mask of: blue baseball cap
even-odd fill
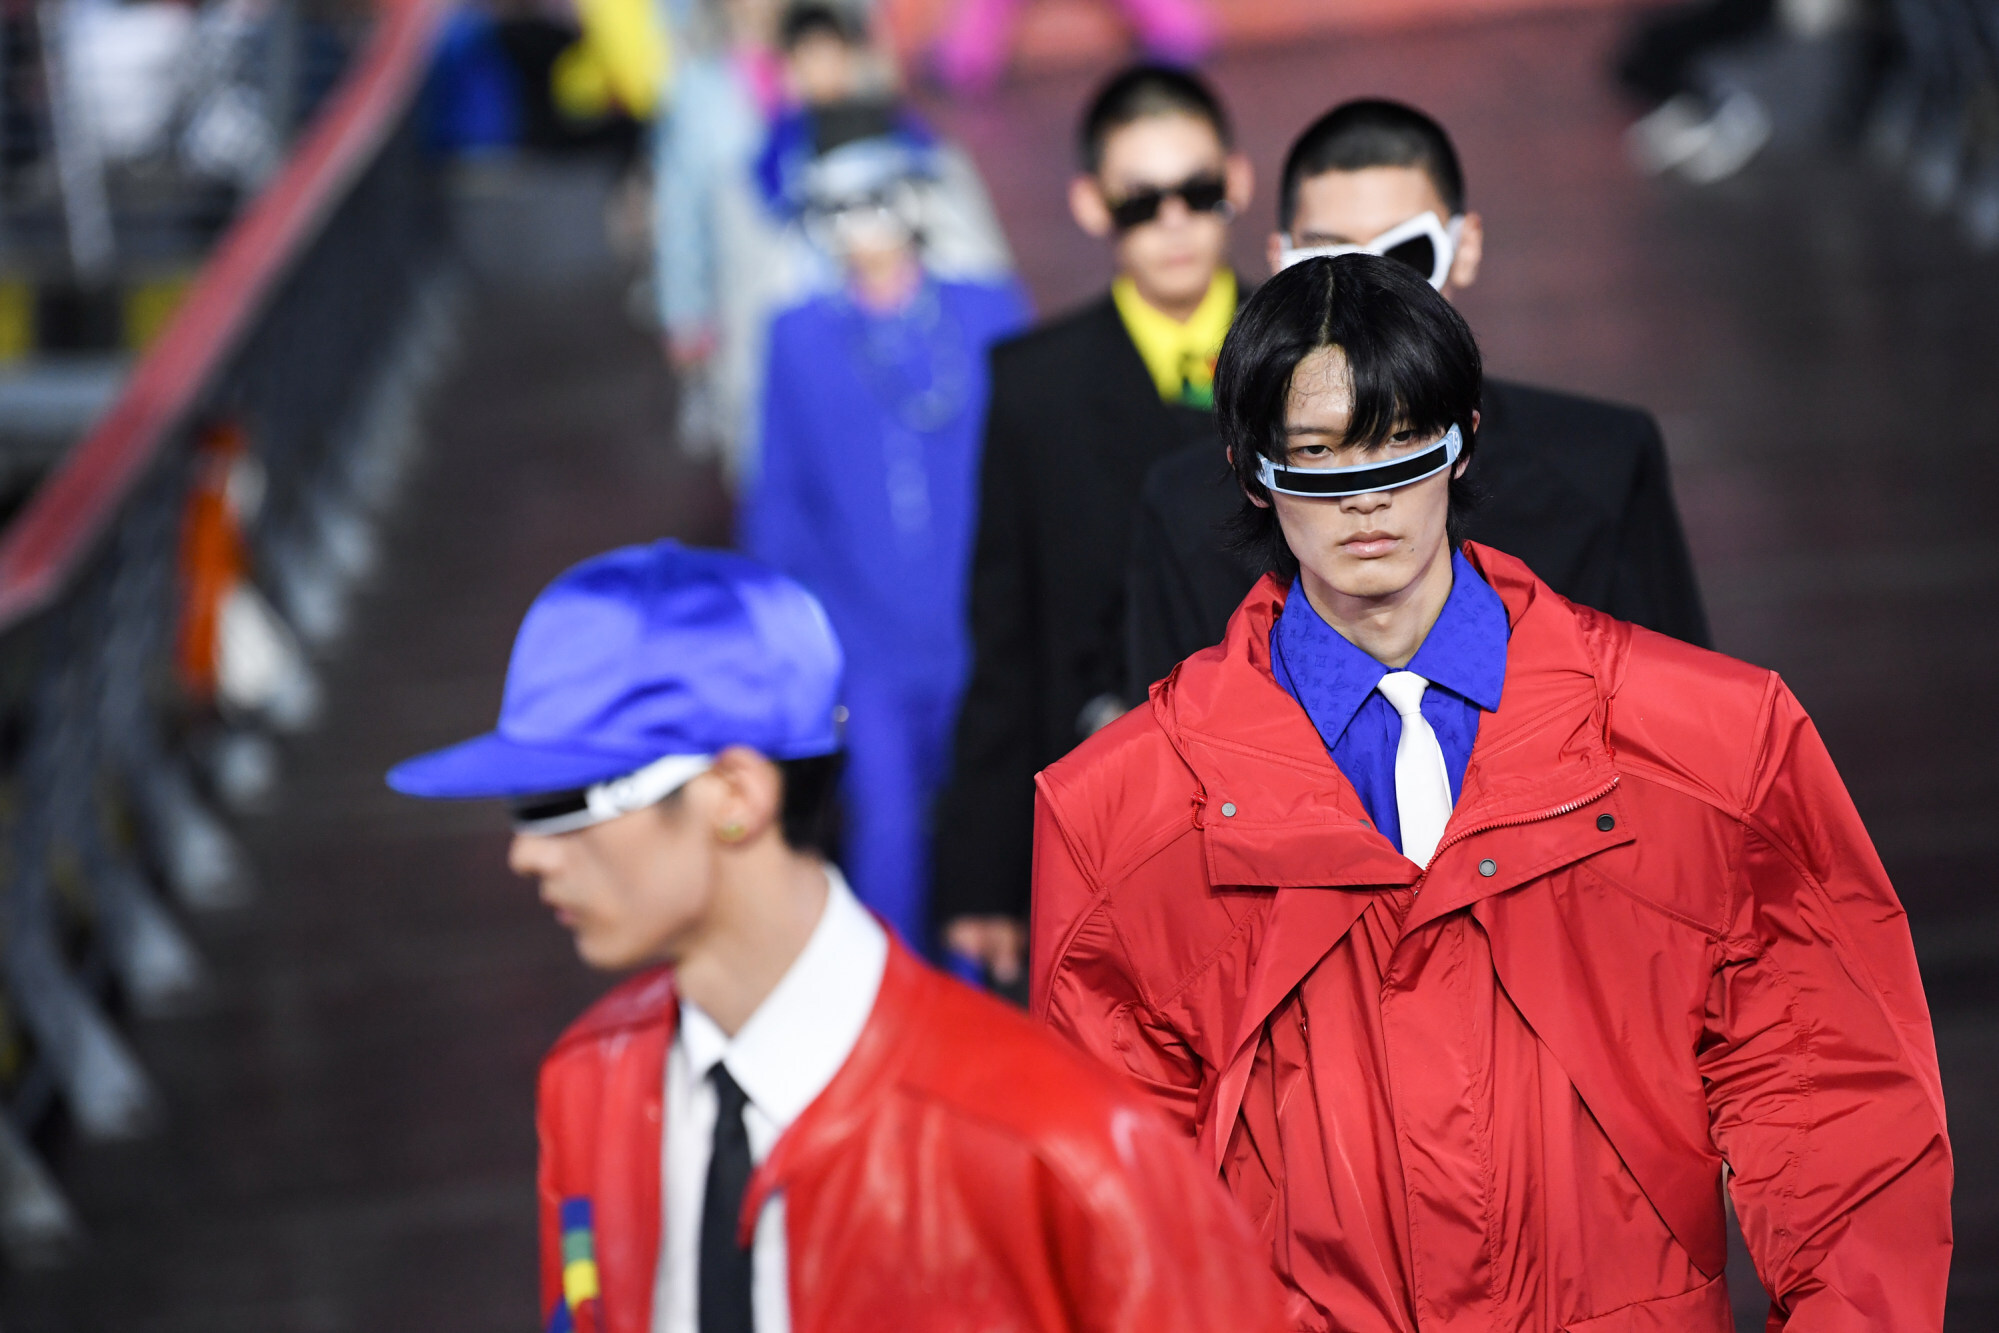
[[[389,771],[387,783],[398,792],[429,799],[516,798],[585,788],[619,779],[671,756],[709,757],[732,745],[747,746],[774,760],[830,754],[838,749],[842,650],[822,606],[799,584],[745,557],[662,541],[610,551],[571,568],[549,585],[531,605],[514,643],[497,728],[459,744],[408,760]]]

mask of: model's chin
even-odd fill
[[[1343,596],[1359,599],[1376,600],[1395,596],[1407,588],[1418,572],[1399,543],[1390,543],[1389,549],[1376,553],[1351,553],[1343,546],[1333,553],[1322,576],[1324,582]]]
[[[1206,295],[1213,277],[1213,267],[1203,255],[1169,260],[1157,266],[1154,271],[1155,289],[1162,298],[1174,301],[1197,301]]]
[[[604,931],[572,927],[576,952],[580,960],[593,969],[601,971],[624,971],[643,961],[636,952],[612,934]]]

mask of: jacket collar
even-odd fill
[[[1629,832],[1585,842],[1566,833],[1539,841],[1529,856],[1508,859],[1508,873],[1479,874],[1456,844],[1491,830],[1531,825],[1610,793],[1617,780],[1606,734],[1607,694],[1601,651],[1571,608],[1512,557],[1466,542],[1463,554],[1499,596],[1512,628],[1500,707],[1483,719],[1457,805],[1426,873],[1365,822],[1361,803],[1301,708],[1273,679],[1269,654],[1270,629],[1282,609],[1286,589],[1272,576],[1260,581],[1232,618],[1223,643],[1183,662],[1153,693],[1154,716],[1197,780],[1196,811],[1211,885],[1269,886],[1276,890],[1232,1023],[1224,1016],[1221,1049],[1203,1053],[1223,1069],[1200,1134],[1205,1158],[1218,1167],[1246,1084],[1257,1029],[1364,912],[1375,890],[1425,888],[1404,923],[1404,934],[1565,863],[1628,839]]]
[[[1090,338],[1098,344],[1097,373],[1092,376],[1095,397],[1100,403],[1121,413],[1134,411],[1142,405],[1155,408],[1164,416],[1167,411],[1141,353],[1130,337],[1113,297],[1107,292],[1089,311]]]
[[[1329,750],[1337,745],[1358,712],[1390,670],[1328,626],[1295,581],[1274,626],[1271,641],[1274,675],[1302,705]],[[1435,624],[1405,669],[1489,712],[1497,709],[1502,690],[1509,630],[1504,606],[1459,552],[1453,554],[1453,584]]]
[[[1288,887],[1402,887],[1416,884],[1419,870],[1367,824],[1358,796],[1334,763],[1303,709],[1274,680],[1270,658],[1270,632],[1285,603],[1286,588],[1267,575],[1232,616],[1223,644],[1188,659],[1154,692],[1154,716],[1198,781],[1197,810],[1212,883]],[[1483,826],[1530,817],[1601,790],[1615,779],[1604,729],[1607,710],[1598,655],[1571,607],[1510,556],[1466,542],[1463,554],[1500,597],[1512,632],[1499,708],[1483,719],[1458,802],[1444,835],[1446,845]]]
[[[744,1246],[751,1244],[756,1220],[766,1200],[826,1154],[852,1141],[886,1089],[894,1086],[917,1047],[912,1032],[928,970],[891,934],[881,984],[866,1024],[844,1064],[821,1092],[782,1135],[751,1178],[739,1224],[739,1239]]]

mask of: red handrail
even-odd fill
[[[233,224],[195,279],[181,307],[137,365],[112,406],[49,476],[0,537],[0,631],[38,611],[57,596],[255,321],[285,275],[389,137],[420,85],[445,0],[388,0],[364,51],[275,178]]]

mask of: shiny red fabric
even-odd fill
[[[1136,710],[1040,776],[1031,985],[1034,1013],[1152,1091],[1245,1207],[1287,1288],[1293,1327],[1347,1333],[1447,1329],[1727,1332],[1723,1172],[1773,1307],[1772,1329],[1940,1329],[1951,1242],[1951,1164],[1933,1036],[1904,914],[1815,728],[1775,675],[1567,604],[1513,558],[1468,544],[1465,551],[1505,602],[1512,632],[1501,707],[1484,718],[1456,807],[1430,868],[1422,872],[1375,831],[1304,713],[1271,677],[1267,642],[1286,590],[1268,578],[1243,602],[1222,645],[1187,660]]]
[[[764,1201],[778,1190],[785,1196],[792,1327],[798,1333],[895,1329],[1139,1333],[1281,1329],[1280,1298],[1237,1211],[1169,1124],[1127,1086],[1005,1006],[933,971],[893,944],[878,1001],[852,1054],[828,1087],[787,1130],[753,1178],[742,1221],[745,1244]],[[601,1294],[576,1322],[609,1333],[649,1333],[659,1242],[664,1062],[678,1012],[670,975],[662,969],[628,981],[587,1012],[555,1046],[541,1072],[539,1108],[543,1318],[562,1298],[562,1201],[591,1200]]]

